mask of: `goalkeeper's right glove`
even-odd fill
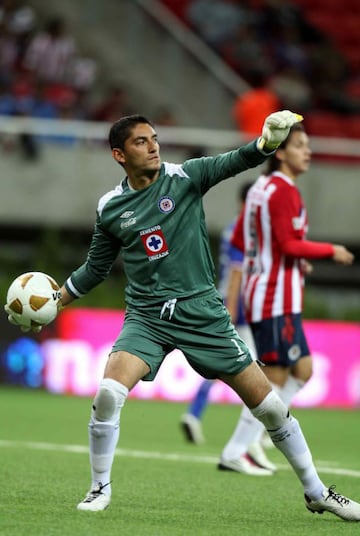
[[[8,321],[12,324],[17,326],[20,327],[21,331],[25,332],[32,331],[36,333],[39,333],[42,329],[43,326],[39,325],[38,325],[31,327],[23,325],[19,322],[19,320],[14,317],[11,310],[7,305],[4,306],[5,311],[8,315]]]
[[[284,109],[283,111],[275,112],[269,115],[265,120],[262,131],[262,134],[257,143],[258,148],[267,152],[271,152],[277,149],[282,142],[287,138],[290,129],[294,124],[303,120],[303,116]]]

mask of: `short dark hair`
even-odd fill
[[[280,168],[281,162],[277,157],[276,152],[270,156],[266,162],[265,175],[269,175],[275,171]],[[288,135],[286,139],[282,142],[278,148],[279,149],[285,148],[289,142],[294,132],[305,132],[303,124],[298,122],[291,127]]]
[[[145,117],[136,113],[135,115],[125,116],[115,122],[111,127],[108,138],[110,147],[112,149],[116,148],[123,149],[126,141],[130,136],[133,129],[137,124],[141,123],[148,124],[154,128],[153,123]]]

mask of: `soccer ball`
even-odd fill
[[[31,329],[48,324],[56,318],[58,311],[58,303],[61,297],[60,289],[58,283],[50,276],[41,272],[28,272],[17,277],[12,283],[8,289],[6,307],[7,311],[20,326]]]

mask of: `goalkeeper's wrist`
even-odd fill
[[[257,139],[257,141],[256,145],[258,150],[262,153],[267,155],[271,154],[275,152],[279,145],[280,144],[269,144],[262,135]]]

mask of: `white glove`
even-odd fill
[[[287,110],[280,111],[270,114],[265,120],[262,131],[262,134],[258,141],[258,148],[262,150],[273,151],[287,138],[290,129],[294,124],[303,120],[302,116]]]
[[[23,325],[14,317],[11,310],[7,305],[4,306],[5,311],[8,315],[8,321],[12,324],[17,326],[20,327],[21,331],[26,332],[30,331],[30,330],[36,333],[38,333],[41,331],[42,327],[41,325],[31,327]]]

